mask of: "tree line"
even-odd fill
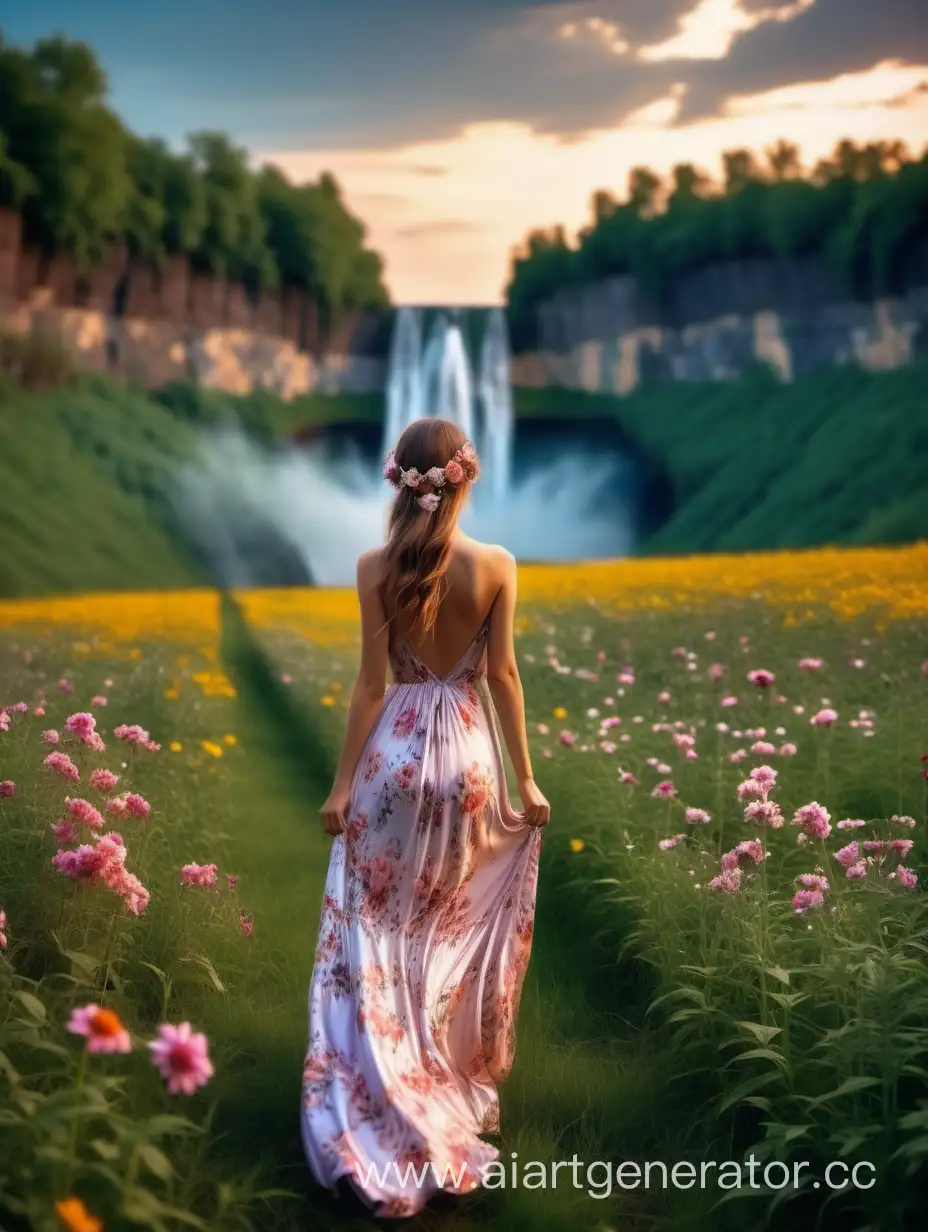
[[[858,145],[845,139],[810,171],[803,168],[797,145],[782,140],[759,156],[743,148],[723,154],[724,183],[718,184],[691,162],[675,166],[667,183],[647,168],[632,169],[624,201],[603,190],[593,194],[590,221],[571,243],[563,226],[532,231],[513,255],[507,299],[513,347],[525,350],[537,345],[537,307],[563,288],[619,275],[632,275],[659,304],[677,277],[714,261],[751,257],[783,258],[815,253],[824,255],[850,295],[866,299],[898,292],[905,284],[907,255],[928,236],[928,149],[916,160],[899,140]]]
[[[49,254],[68,253],[82,272],[104,261],[121,240],[134,258],[161,267],[169,255],[184,254],[194,270],[243,283],[253,293],[290,286],[301,288],[318,303],[321,323],[332,325],[352,311],[388,306],[381,257],[365,245],[365,225],[348,210],[334,177],[324,173],[316,183],[294,184],[274,165],[251,171],[246,153],[221,132],[198,132],[189,137],[185,151],[176,153],[158,138],[140,138],[128,130],[107,104],[107,79],[91,47],[58,36],[37,41],[29,51],[5,43],[0,33],[0,204],[20,210],[26,240]]]

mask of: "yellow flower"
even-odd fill
[[[201,742],[201,746],[208,754],[217,759],[223,757],[223,750],[220,745],[212,741],[206,740]]]
[[[585,845],[583,839],[573,838],[570,841],[571,852],[578,853],[583,850]]]
[[[177,753],[183,751],[183,744],[177,741],[172,741],[169,746],[170,751]]]
[[[76,1196],[55,1202],[55,1211],[68,1232],[104,1232],[104,1226],[101,1220],[90,1214],[82,1200]]]
[[[238,742],[237,737],[233,734],[227,734],[223,737],[223,741],[227,746],[232,747],[236,746]]]
[[[334,681],[330,686],[331,691],[336,694],[342,691],[342,685],[339,681]]]
[[[176,686],[172,686],[164,690],[164,697],[169,700],[176,700],[179,696],[179,690]]]
[[[560,706],[553,709],[553,717],[562,720],[567,718],[568,712],[564,707]]]
[[[323,706],[330,707],[336,705],[336,698],[330,695],[326,695],[321,698],[321,703]]]
[[[140,648],[131,648],[128,653],[128,658],[132,661],[138,661],[142,659],[143,653]]]

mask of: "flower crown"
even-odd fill
[[[404,486],[420,493],[417,504],[428,512],[434,512],[440,503],[442,491],[446,484],[456,486],[462,483],[475,481],[479,474],[479,463],[475,448],[467,441],[444,467],[433,467],[421,474],[415,467],[405,470],[397,463],[394,449],[388,453],[384,467],[384,478],[399,492]]]

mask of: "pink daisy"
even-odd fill
[[[205,1034],[193,1032],[189,1022],[184,1022],[177,1026],[162,1024],[158,1029],[157,1038],[148,1044],[154,1064],[167,1084],[169,1094],[192,1094],[207,1083],[214,1071],[208,1055],[208,1044]]]
[[[87,1041],[86,1048],[88,1053],[129,1053],[132,1047],[131,1038],[115,1011],[103,1008],[92,1003],[80,1008],[73,1010],[66,1027],[68,1032],[86,1037]]]

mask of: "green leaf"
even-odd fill
[[[766,1045],[777,1035],[781,1033],[781,1027],[768,1026],[758,1023],[743,1021],[735,1023],[744,1029],[754,1036],[762,1045]]]
[[[763,1088],[781,1080],[781,1075],[774,1071],[768,1071],[767,1073],[753,1077],[740,1084],[720,1101],[717,1108],[719,1114],[745,1101],[748,1096]]]
[[[727,1063],[727,1067],[732,1065],[737,1061],[744,1061],[754,1059],[763,1059],[771,1061],[784,1071],[788,1070],[788,1064],[783,1054],[773,1049],[761,1048],[755,1048],[739,1054]]]
[[[790,971],[787,970],[780,966],[775,965],[765,969],[767,974],[771,975],[785,985],[790,985]]]
[[[152,1173],[160,1179],[166,1182],[170,1180],[174,1174],[173,1166],[165,1154],[157,1147],[149,1143],[144,1143],[138,1149],[139,1158]]]
[[[45,1007],[41,1000],[33,994],[19,989],[15,994],[16,997],[33,1020],[40,1023],[44,1023],[47,1017]]]
[[[809,1107],[815,1107],[839,1098],[873,1088],[879,1085],[880,1080],[874,1077],[860,1076],[854,1076],[847,1079],[835,1089],[821,1096],[808,1099]]]

